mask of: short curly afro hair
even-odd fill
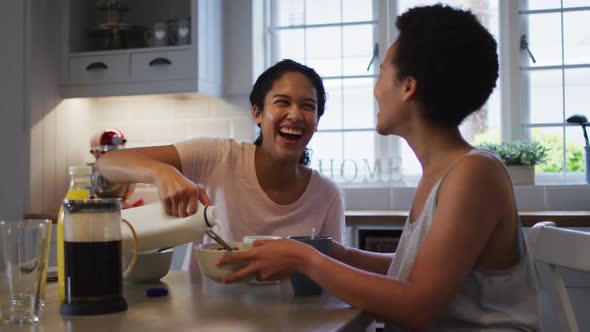
[[[481,108],[495,88],[499,69],[496,42],[493,37],[470,11],[465,11],[438,4],[438,5],[412,8],[398,17],[396,24],[399,31],[397,42],[397,51],[392,63],[398,68],[397,78],[414,77],[418,83],[416,91],[418,100],[424,105],[425,116],[434,123],[444,126],[459,126],[466,117]]]

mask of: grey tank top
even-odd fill
[[[519,217],[517,212],[517,234],[518,238],[519,262],[509,270],[486,270],[476,265],[468,275],[462,287],[451,301],[442,315],[433,325],[431,331],[539,331],[538,303],[536,282],[530,259],[527,250],[523,232]],[[430,228],[437,202],[437,195],[439,187],[446,175],[445,173],[436,183],[429,194],[422,213],[415,222],[411,223],[409,217],[406,221],[396,253],[388,271],[388,276],[397,280],[407,281],[413,268],[415,259]],[[481,154],[491,155],[499,160],[497,156],[489,151],[476,149],[471,151],[466,155]],[[384,331],[404,331],[394,326],[386,323]]]

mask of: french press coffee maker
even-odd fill
[[[65,301],[61,305],[61,313],[65,315],[92,315],[112,313],[127,310],[127,304],[123,295],[122,268],[121,235],[121,199],[108,199],[70,200],[64,200],[64,231]]]

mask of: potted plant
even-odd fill
[[[546,160],[548,149],[539,143],[531,141],[517,141],[513,142],[504,142],[499,144],[489,143],[483,143],[477,147],[492,151],[498,155],[507,167],[511,178],[514,185],[530,185],[534,184],[534,166],[540,164]]]

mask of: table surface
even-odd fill
[[[136,285],[125,283],[125,296],[129,307],[127,311],[114,314],[91,316],[64,316],[59,313],[59,302],[57,298],[57,282],[47,284],[46,304],[41,313],[39,326],[2,327],[2,331],[66,331],[70,332],[83,331],[224,331],[248,332],[267,331],[364,331],[374,320],[367,314],[346,304],[325,292],[322,296],[306,297],[294,297],[288,280],[274,285],[252,285],[245,283],[229,285],[220,284],[201,276],[193,277],[187,272],[174,271],[169,273],[159,284]],[[169,295],[164,297],[150,298],[145,295],[145,290],[152,287],[168,287]]]

